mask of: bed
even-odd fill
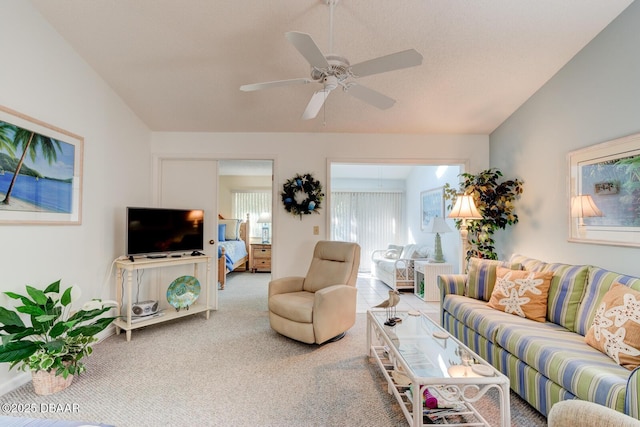
[[[236,271],[248,271],[249,267],[249,240],[250,232],[249,213],[244,221],[237,219],[226,219],[219,215],[218,220],[218,281],[220,289],[224,289],[226,282],[226,277],[229,272]]]

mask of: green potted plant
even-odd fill
[[[495,168],[490,168],[475,175],[467,173],[459,174],[462,179],[458,191],[447,183],[444,187],[445,199],[450,200],[449,210],[455,201],[458,194],[472,195],[476,206],[483,218],[478,220],[468,220],[467,226],[470,248],[467,252],[466,259],[473,257],[492,259],[497,259],[494,245],[493,234],[499,229],[503,229],[518,222],[518,216],[515,212],[514,202],[519,198],[523,191],[523,181],[518,179],[507,180],[498,182],[503,175],[501,171]],[[456,226],[460,228],[461,220],[456,220]]]
[[[96,335],[110,325],[116,317],[99,317],[116,305],[110,301],[93,300],[85,303],[80,310],[72,313],[72,286],[60,293],[60,279],[42,290],[26,285],[26,296],[11,292],[4,292],[9,298],[20,301],[21,305],[10,308],[0,307],[0,362],[10,363],[10,369],[16,366],[23,371],[31,370],[35,390],[37,394],[51,394],[66,388],[71,382],[74,375],[82,373],[85,369],[82,359],[92,353],[92,344],[97,341]],[[25,324],[20,315],[28,317],[30,324]]]

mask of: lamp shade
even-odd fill
[[[261,213],[257,221],[257,223],[271,223],[271,214],[268,212],[263,212],[265,213]]]
[[[598,217],[604,216],[598,207],[597,207],[592,198],[591,195],[578,195],[573,198],[571,205],[571,216],[575,218]]]
[[[448,217],[450,218],[463,219],[482,219],[482,216],[478,210],[476,206],[472,196],[470,195],[460,194],[462,195],[458,195],[453,207]]]
[[[429,223],[425,231],[429,233],[444,233],[453,231],[447,224],[444,218],[438,217],[434,217]]]

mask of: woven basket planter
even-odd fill
[[[55,371],[46,371],[41,370],[37,371],[32,371],[32,380],[35,393],[39,395],[48,395],[56,393],[65,389],[72,383],[73,375],[68,375],[66,379],[61,375],[56,375]]]

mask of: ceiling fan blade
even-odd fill
[[[395,104],[395,100],[372,89],[354,83],[348,86],[345,90],[347,93],[355,97],[380,109],[386,109],[390,108]]]
[[[359,63],[351,66],[350,69],[354,77],[360,77],[387,72],[389,71],[416,66],[422,64],[423,56],[414,49],[409,49],[404,51],[394,53]]]
[[[323,105],[326,99],[331,91],[330,89],[323,89],[314,93],[301,117],[303,120],[307,120],[315,118],[319,112]]]
[[[285,86],[292,85],[312,83],[313,80],[306,78],[299,78],[295,79],[292,79],[251,84],[241,85],[240,90],[246,92]]]
[[[305,58],[311,66],[320,69],[325,69],[330,67],[325,57],[309,34],[293,31],[288,32],[284,35]]]

